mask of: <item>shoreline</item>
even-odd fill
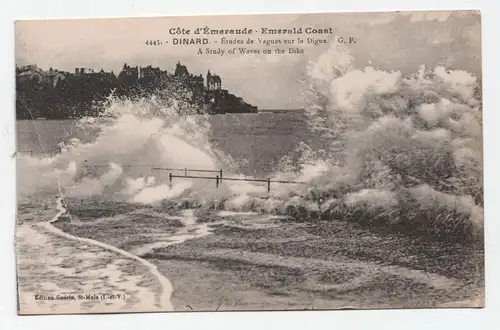
[[[18,274],[17,279],[17,289],[19,297],[18,310],[18,315],[63,314],[97,314],[122,312],[126,313],[149,312],[165,312],[174,311],[170,299],[173,289],[170,281],[159,272],[156,266],[139,257],[110,245],[91,239],[71,235],[63,231],[52,224],[67,212],[60,197],[56,205],[57,214],[48,221],[38,221],[30,225],[17,223],[16,228],[16,249]],[[47,277],[43,283],[31,273],[32,266],[39,267],[39,261],[29,262],[24,258],[32,252],[38,253],[37,260],[47,257],[35,251],[21,251],[26,247],[25,238],[30,237],[28,245],[40,246],[39,241],[52,245],[56,241],[62,239],[65,243],[57,242],[59,247],[66,249],[74,247],[76,242],[77,250],[81,248],[84,261],[88,261],[89,251],[99,259],[108,259],[109,263],[90,260],[98,263],[93,265],[85,272],[73,265],[76,269],[70,273],[71,267],[66,260],[56,260],[56,263],[45,269],[45,273],[59,272],[63,269],[67,269],[66,276],[79,276],[86,280],[86,284],[70,281],[73,288],[71,292],[48,294],[32,288],[49,288],[60,287],[56,277]],[[147,270],[157,283],[155,284],[136,267],[138,262]],[[103,292],[87,292],[85,288],[99,286]],[[139,300],[132,293],[137,288],[136,294],[145,298],[151,294],[151,298]],[[27,266],[30,271],[24,277],[22,268]],[[88,278],[89,274],[104,274],[96,278]],[[56,257],[61,257],[62,252],[52,251]],[[156,285],[160,285],[160,292],[153,289]],[[133,277],[140,277],[138,273],[145,277],[140,279]],[[118,292],[114,291],[117,287],[122,288]],[[143,282],[151,285],[142,285]]]
[[[132,259],[141,263],[148,268],[152,275],[156,277],[163,289],[163,293],[161,294],[160,307],[166,311],[173,311],[173,307],[170,301],[170,297],[172,293],[173,288],[169,280],[160,273],[155,265],[140,257],[102,242],[86,238],[76,237],[66,233],[53,225],[52,223],[58,220],[60,216],[61,216],[67,212],[62,203],[62,197],[57,202],[58,213],[51,221],[40,224],[49,229],[53,233],[62,237],[83,242],[117,253],[126,258]]]

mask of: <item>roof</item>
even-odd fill
[[[189,75],[189,73],[186,66],[179,63],[177,63],[175,71],[175,73],[174,73],[176,76],[181,75]]]

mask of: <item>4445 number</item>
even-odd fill
[[[163,43],[162,41],[158,40],[146,40],[145,44],[149,46],[155,46],[162,45]]]

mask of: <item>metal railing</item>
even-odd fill
[[[218,173],[221,180],[222,180],[223,175],[223,171],[222,169],[216,170],[198,169],[178,168],[171,168],[159,167],[153,166],[152,168],[153,172],[155,170],[177,171],[181,171],[185,173],[183,177],[188,177],[188,172],[192,172],[211,173]]]
[[[271,188],[271,183],[292,184],[305,184],[304,182],[285,180],[272,180],[269,178],[265,179],[247,178],[239,178],[223,177],[223,169],[215,170],[191,169],[186,168],[182,169],[162,168],[155,167],[154,170],[163,170],[180,171],[184,171],[184,175],[176,175],[171,172],[169,174],[169,186],[172,187],[173,181],[174,178],[185,179],[197,179],[214,180],[217,189],[223,180],[230,181],[260,182],[267,183],[267,191],[269,195]],[[218,173],[215,177],[211,176],[205,176],[189,175],[189,172],[197,172],[214,173]]]
[[[208,169],[173,168],[162,167],[157,165],[147,164],[120,164],[121,167],[150,167],[152,171],[171,171],[169,174],[169,184],[172,188],[172,182],[174,178],[181,179],[195,179],[214,180],[217,189],[223,180],[232,181],[256,182],[267,183],[267,192],[270,193],[271,187],[271,183],[284,184],[305,184],[304,182],[285,180],[271,180],[271,178],[264,179],[250,178],[238,178],[224,177],[224,173],[223,169],[214,170]],[[32,150],[17,151],[17,153],[28,153],[32,156],[35,154],[50,154],[51,156],[57,152],[35,152]],[[86,161],[82,164],[76,165],[79,167],[109,167],[109,164],[87,164]],[[216,176],[190,175],[193,173],[216,173]],[[51,166],[60,167],[65,167],[68,165],[60,165],[54,164]],[[184,175],[176,175],[171,172],[182,172]]]

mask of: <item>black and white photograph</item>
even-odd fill
[[[483,308],[485,300],[481,16],[478,10],[187,16],[29,20],[15,21],[15,77],[17,213],[15,239],[18,315],[165,312],[191,312],[448,308]]]

